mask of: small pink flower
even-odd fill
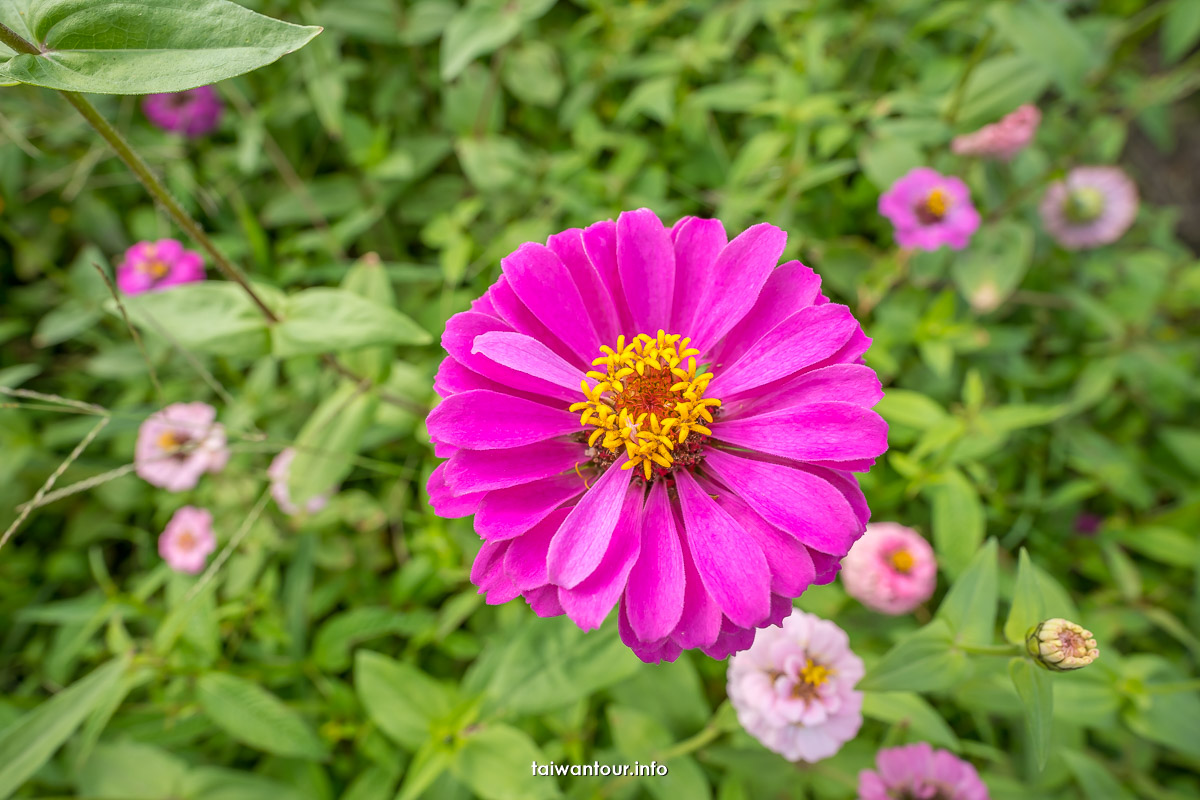
[[[901,247],[935,251],[945,244],[956,250],[965,248],[980,223],[980,216],[972,204],[968,188],[959,178],[943,175],[930,168],[919,166],[898,180],[879,198],[878,208],[881,214],[889,218],[895,227],[895,239]]]
[[[135,450],[136,473],[149,483],[176,492],[194,488],[204,472],[219,472],[227,463],[229,455],[223,426],[215,422],[216,410],[203,402],[173,404],[147,418],[140,427]]]
[[[176,511],[160,536],[158,545],[160,555],[174,571],[195,574],[202,570],[209,554],[213,552],[216,544],[212,526],[212,516],[209,511],[191,506],[184,506]]]
[[[929,543],[914,530],[894,522],[867,524],[866,532],[853,546],[843,561],[842,580],[848,594],[869,608],[887,614],[896,615],[908,613],[931,597],[936,585],[937,560]]]
[[[945,750],[934,749],[927,743],[921,742],[910,745],[880,750],[876,758],[877,771],[865,770],[859,773],[858,800],[892,800],[896,798],[920,798],[924,800],[989,800],[989,793],[974,767]]]
[[[204,259],[196,252],[185,249],[180,241],[172,239],[163,239],[156,242],[143,241],[132,246],[126,251],[124,259],[117,269],[117,284],[124,293],[134,295],[175,285],[205,280]]]
[[[268,476],[271,480],[270,491],[280,509],[291,516],[300,513],[301,508],[292,502],[288,488],[289,468],[295,456],[295,448],[286,448],[276,455],[268,469]],[[333,487],[328,490],[309,499],[303,510],[307,513],[315,513],[324,508],[337,487]]]
[[[862,661],[849,649],[848,636],[837,624],[796,609],[780,625],[759,629],[750,648],[731,657],[728,672],[728,694],[742,726],[763,745],[792,761],[814,762],[832,756],[857,734],[862,722],[862,693],[853,689],[864,673]]]
[[[1041,114],[1035,105],[1026,104],[1021,106],[995,123],[987,125],[972,133],[955,137],[950,146],[954,154],[996,158],[1007,161],[1011,159],[1031,142],[1041,120]]]
[[[150,95],[144,98],[142,106],[146,117],[156,126],[163,130],[195,138],[209,133],[218,126],[224,105],[213,86],[202,86],[181,92]]]
[[[1108,166],[1086,166],[1072,169],[1064,180],[1051,183],[1044,196],[1040,208],[1043,223],[1050,234],[1063,247],[1071,250],[1096,248],[1116,241],[1128,230],[1136,217],[1139,203],[1137,187],[1121,168]]]

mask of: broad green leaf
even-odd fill
[[[519,31],[522,21],[517,13],[498,2],[480,2],[476,0],[455,14],[446,25],[441,44],[441,76],[443,81],[450,81],[457,77],[467,65],[477,57],[488,54],[512,40]]]
[[[530,171],[530,162],[515,141],[502,137],[468,138],[457,141],[456,150],[463,171],[472,184],[481,192],[493,192],[508,187]]]
[[[998,599],[997,592],[997,541],[991,538],[975,555],[968,567],[954,582],[938,609],[937,618],[944,620],[954,635],[954,642],[966,644],[988,645],[993,642]]]
[[[1037,574],[1034,570],[1026,549],[1022,547],[1019,552],[1018,569],[1012,604],[1004,628],[1005,637],[1010,642],[1018,644],[1023,643],[1028,630],[1047,617],[1042,591]]]
[[[288,784],[246,771],[214,767],[198,767],[188,772],[180,797],[198,800],[311,800],[312,795],[303,793],[298,789]]]
[[[256,749],[276,755],[318,760],[326,758],[328,754],[327,745],[312,729],[304,719],[273,694],[254,683],[226,673],[209,673],[200,677],[196,684],[198,702],[207,716],[233,739]]]
[[[391,800],[395,795],[399,772],[399,768],[386,768],[379,766],[370,766],[356,776],[346,789],[340,800]]]
[[[893,388],[886,389],[884,398],[876,405],[875,410],[888,422],[924,430],[949,420],[950,416],[942,406],[930,397],[915,391]]]
[[[273,353],[279,358],[388,344],[428,344],[431,340],[430,335],[421,329],[408,317],[395,309],[342,289],[319,287],[305,290],[288,297],[282,308],[281,322],[272,328]]]
[[[447,716],[453,708],[454,698],[452,690],[431,678],[415,666],[388,658],[372,651],[360,650],[356,655],[354,671],[354,685],[361,704],[369,716],[388,736],[407,749],[416,750],[429,740],[431,723]]]
[[[77,784],[81,796],[103,800],[161,800],[182,796],[182,784],[188,772],[188,764],[160,747],[132,741],[122,741],[115,743],[100,743],[78,773]]]
[[[450,767],[455,754],[442,741],[429,740],[417,751],[404,776],[396,800],[416,800]]]
[[[0,66],[0,79],[70,91],[109,94],[143,94],[181,91],[217,82],[258,69],[307,44],[321,29],[296,25],[265,17],[226,0],[126,0],[120,3],[97,3],[92,0],[43,0],[28,3],[27,26],[34,41],[44,51],[38,55],[19,54]]]
[[[184,349],[194,353],[255,358],[268,352],[268,323],[261,311],[237,283],[213,280],[174,286],[167,289],[123,297],[122,302],[131,321],[155,337],[164,334]],[[105,306],[112,314],[120,315],[114,301],[109,301]]]
[[[966,129],[993,122],[1022,104],[1036,101],[1050,81],[1050,77],[1041,64],[1024,54],[1004,54],[985,59],[975,68],[967,82],[956,118]],[[947,105],[951,100],[949,94],[946,99]]]
[[[642,710],[620,706],[610,705],[607,710],[608,721],[618,750],[627,760],[631,769],[634,762],[645,765],[656,759],[674,743],[674,737],[653,715]],[[640,776],[641,783],[651,795],[659,800],[674,800],[678,798],[705,800],[712,797],[709,783],[703,771],[692,757],[683,755],[665,761],[668,771],[666,775]]]
[[[564,86],[564,81],[555,49],[546,43],[535,41],[526,43],[510,53],[505,60],[502,75],[505,85],[516,98],[525,104],[553,107],[561,97]]]
[[[320,669],[332,672],[341,672],[351,665],[350,648],[365,641],[387,635],[405,633],[411,629],[412,624],[407,613],[386,607],[358,607],[335,615],[322,624],[313,641],[312,658]]]
[[[691,733],[704,726],[712,714],[701,680],[691,659],[681,656],[676,662],[659,664],[653,669],[639,670],[630,678],[612,687],[609,692],[617,703],[651,713],[665,726],[679,736]]]
[[[389,276],[378,256],[372,253],[358,260],[347,272],[341,283],[342,289],[388,309],[395,309],[395,293]],[[339,358],[351,370],[378,383],[385,381],[395,353],[392,345],[353,350],[339,354]]]
[[[557,797],[561,795],[555,779],[532,774],[532,762],[544,763],[548,761],[531,738],[521,730],[502,724],[490,724],[466,737],[454,757],[451,768],[455,776],[469,787],[482,800],[540,800]]]
[[[1061,755],[1074,777],[1086,800],[1136,800],[1135,796],[1124,786],[1098,761],[1092,757],[1073,750],[1062,750]]]
[[[1173,665],[1158,656],[1144,655],[1125,659],[1126,679],[1133,678],[1133,684],[1143,688],[1127,698],[1122,714],[1122,719],[1134,733],[1146,739],[1163,745],[1194,758],[1200,758],[1200,691],[1146,692],[1159,683],[1181,683],[1189,677]]]
[[[936,619],[929,624],[901,640],[877,663],[869,670],[857,687],[863,691],[878,692],[912,691],[917,692],[941,691],[949,688],[965,675],[968,665],[966,655],[955,649],[953,633],[944,620]]]
[[[1194,475],[1200,477],[1200,431],[1182,427],[1165,426],[1159,429],[1158,437],[1171,453]],[[1199,3],[1196,8],[1200,9]]]
[[[1027,658],[1015,658],[1010,661],[1009,670],[1010,676],[1021,700],[1024,711],[1027,735],[1039,769],[1044,769],[1048,759],[1052,736],[1053,695],[1052,676],[1048,671],[1040,668]]]
[[[966,252],[954,259],[951,271],[955,284],[977,312],[989,312],[997,308],[1018,288],[1030,265],[1033,252],[1034,235],[1031,227],[1011,220],[1004,220],[992,225],[985,225],[973,236]]]
[[[296,454],[289,470],[288,488],[292,502],[300,507],[311,498],[339,485],[350,471],[365,431],[372,421],[379,401],[374,394],[360,390],[356,385],[345,381],[336,391],[322,402],[309,418],[297,436],[295,444]]]
[[[864,693],[862,710],[863,716],[894,725],[901,725],[907,728],[914,738],[930,742],[931,744],[959,752],[961,745],[957,737],[938,711],[919,695],[911,692],[887,692],[869,691]]]
[[[1166,64],[1172,64],[1188,52],[1200,38],[1200,4],[1190,0],[1172,0],[1161,25],[1160,34],[1164,59]]]
[[[940,568],[952,576],[957,577],[976,553],[985,533],[984,511],[975,487],[960,471],[952,470],[943,474],[939,481],[928,486],[924,491],[930,497],[932,506],[932,537]]]
[[[885,190],[893,183],[912,169],[925,164],[926,160],[919,147],[911,140],[899,138],[877,138],[871,137],[863,140],[858,152],[858,159],[867,178],[880,190]]]
[[[40,769],[104,699],[119,681],[129,664],[128,656],[110,661],[6,726],[0,734],[0,799],[9,797]]]
[[[1085,75],[1100,61],[1101,56],[1059,5],[1045,2],[1020,2],[991,5],[991,14],[1000,32],[1017,51],[1038,65],[1051,76],[1068,98],[1076,97],[1083,91]]]

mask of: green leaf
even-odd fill
[[[98,744],[92,755],[78,772],[77,785],[81,796],[103,800],[159,800],[182,796],[181,788],[188,771],[187,763],[161,748],[133,741]]]
[[[204,281],[176,286],[163,290],[122,297],[122,302],[131,321],[140,328],[156,336],[162,331],[182,348],[192,352],[228,356],[259,357],[268,351],[267,320],[241,287],[230,281]],[[111,313],[120,315],[114,301],[110,300],[104,305]]]
[[[1041,67],[1059,86],[1068,98],[1076,97],[1084,90],[1084,78],[1100,59],[1094,47],[1067,16],[1062,8],[1052,3],[1040,2],[1023,2],[991,5],[991,13],[1000,32],[1017,51]]]
[[[910,691],[919,692],[941,691],[949,688],[965,675],[968,665],[965,654],[955,649],[953,633],[945,620],[936,620],[901,640],[877,663],[868,671],[857,687],[863,691],[878,692]]]
[[[303,718],[268,691],[244,679],[225,673],[207,673],[197,681],[197,696],[201,707],[209,718],[233,739],[256,749],[282,756],[319,760],[327,758],[328,748]]]
[[[858,151],[858,157],[866,177],[880,190],[886,189],[893,183],[912,169],[925,164],[926,160],[919,147],[911,140],[899,138],[876,138],[872,137],[864,140]]]
[[[441,76],[443,81],[451,81],[461,73],[471,61],[480,56],[488,54],[512,40],[520,30],[521,20],[519,16],[499,3],[473,2],[455,14],[446,26],[441,44]]]
[[[358,607],[335,615],[323,623],[313,640],[312,655],[313,661],[320,669],[331,672],[341,672],[351,665],[350,651],[352,647],[362,642],[383,636],[407,632],[411,626],[406,613],[387,607]]]
[[[875,410],[888,422],[925,430],[945,422],[951,418],[944,408],[932,398],[915,391],[893,388],[886,389],[884,398],[876,405]]]
[[[440,741],[429,740],[417,751],[405,774],[400,790],[395,800],[417,800],[450,767],[455,753]]]
[[[1022,547],[1019,552],[1017,577],[1010,612],[1004,627],[1004,633],[1007,640],[1015,644],[1020,644],[1024,642],[1026,634],[1030,628],[1047,618],[1042,589],[1026,549]]]
[[[388,658],[372,651],[360,650],[356,655],[354,671],[354,686],[360,701],[368,715],[385,734],[407,749],[416,750],[429,740],[431,723],[447,716],[453,708],[454,700],[452,690],[439,683],[414,666]]]
[[[644,765],[657,758],[674,743],[674,737],[654,716],[643,711],[621,706],[610,705],[607,710],[608,721],[618,750],[630,764],[637,762]],[[674,800],[680,798],[707,800],[712,796],[708,780],[696,760],[686,754],[664,761],[668,768],[667,775],[639,776],[646,791],[659,800]]]
[[[127,656],[110,661],[5,727],[0,735],[0,798],[8,798],[44,765],[118,683],[129,664]]]
[[[141,94],[175,92],[210,84],[258,69],[305,45],[322,29],[296,25],[265,17],[226,0],[126,0],[120,3],[97,3],[92,0],[43,0],[29,4],[28,30],[43,52],[37,55],[19,54],[0,66],[0,79],[69,91],[109,94]]]
[[[911,692],[889,692],[869,691],[864,693],[862,710],[863,716],[894,725],[903,725],[918,739],[959,753],[962,744],[939,712],[920,696]]]
[[[342,289],[320,287],[305,290],[288,297],[280,315],[283,321],[272,328],[273,353],[279,357],[313,354],[387,344],[429,344],[431,336],[405,315],[395,309]]]
[[[511,52],[505,60],[502,75],[505,85],[516,98],[525,104],[552,107],[557,103],[563,93],[564,81],[555,49],[545,42],[527,42]]]
[[[988,645],[993,642],[998,599],[997,590],[997,541],[991,538],[975,555],[965,571],[958,577],[940,605],[936,617],[945,621],[954,635],[955,642],[966,644]]]
[[[378,398],[373,394],[361,391],[356,385],[345,381],[336,391],[322,402],[308,419],[298,435],[295,444],[296,454],[289,470],[288,486],[291,502],[302,507],[310,499],[339,485],[351,470],[363,436],[371,422],[378,404]]]
[[[514,183],[531,168],[529,160],[513,140],[501,137],[464,138],[457,141],[456,150],[460,164],[468,179],[480,192],[491,192],[506,188]]]
[[[1009,220],[1004,220],[995,224],[983,226],[972,238],[966,253],[954,259],[951,271],[955,284],[976,311],[985,313],[996,309],[1018,288],[1032,261],[1034,234],[1030,226]]]
[[[1010,661],[1009,669],[1010,675],[1024,708],[1027,734],[1039,771],[1044,769],[1048,759],[1052,736],[1053,694],[1052,677],[1049,672],[1036,666],[1028,658],[1015,658]]]
[[[1136,800],[1135,796],[1117,780],[1112,775],[1102,764],[1090,756],[1071,750],[1062,750],[1061,754],[1086,800]]]
[[[200,767],[194,769],[187,775],[181,797],[197,800],[311,800],[312,794],[303,794],[297,789],[285,783],[245,771],[213,767]]]
[[[454,774],[484,800],[540,800],[561,796],[554,778],[534,775],[530,766],[534,762],[544,763],[548,760],[530,737],[521,730],[502,724],[490,724],[466,738],[456,753],[451,767]]]
[[[1046,88],[1050,78],[1043,66],[1024,54],[1006,54],[983,60],[972,73],[965,87],[962,102],[957,115],[959,122],[967,128],[992,122],[1024,103],[1034,102]],[[946,102],[952,102],[948,95]]]
[[[1173,0],[1167,10],[1162,22],[1160,32],[1164,61],[1166,65],[1172,64],[1192,49],[1200,37],[1200,5],[1192,0]]]
[[[925,493],[930,496],[932,508],[932,537],[940,568],[952,576],[958,576],[976,553],[985,533],[985,524],[983,508],[974,486],[961,472],[950,470],[943,474],[939,481],[926,487]]]

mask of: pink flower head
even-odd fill
[[[133,245],[125,252],[124,259],[117,269],[117,284],[124,293],[134,295],[175,285],[205,280],[204,259],[196,252],[185,249],[180,241],[172,239],[163,239],[156,242],[143,241]]]
[[[910,745],[880,750],[876,757],[877,771],[865,770],[859,773],[858,800],[892,800],[896,798],[918,798],[922,800],[989,800],[989,791],[972,765],[947,751],[933,748],[927,743],[921,742]]]
[[[218,126],[223,110],[223,104],[215,89],[209,85],[181,92],[150,95],[144,98],[142,106],[146,117],[160,129],[194,138],[208,134]]]
[[[780,625],[759,630],[751,648],[730,658],[728,673],[728,695],[742,726],[766,747],[792,761],[814,762],[831,756],[856,735],[862,723],[862,693],[853,689],[864,673],[862,661],[850,650],[847,634],[834,623],[796,609]]]
[[[1040,207],[1043,224],[1054,239],[1065,248],[1071,250],[1096,248],[1116,241],[1127,231],[1135,219],[1139,204],[1137,187],[1121,168],[1106,166],[1086,166],[1072,169],[1063,181],[1054,182],[1047,188]]]
[[[892,615],[908,613],[931,597],[936,585],[937,566],[933,550],[927,541],[914,530],[894,522],[868,523],[864,536],[857,541],[843,561],[842,582],[848,594],[873,610]]]
[[[995,123],[987,125],[972,133],[955,137],[950,145],[954,154],[995,158],[1007,161],[1011,159],[1031,142],[1041,120],[1041,114],[1037,107],[1030,104],[1021,106]]]
[[[687,218],[667,229],[651,210],[644,209],[522,246],[501,261],[502,277],[468,310],[449,319],[442,341],[447,353],[434,384],[443,401],[426,419],[436,454],[449,459],[434,470],[427,488],[436,513],[453,518],[475,514],[475,528],[485,541],[471,575],[493,605],[522,596],[540,616],[567,615],[584,630],[596,629],[619,602],[618,626],[624,641],[645,661],[674,660],[683,649],[700,648],[716,659],[750,646],[756,628],[779,622],[809,584],[831,582],[841,560],[864,529],[870,511],[852,473],[866,471],[886,449],[886,424],[871,408],[882,397],[878,378],[860,359],[870,342],[847,307],[827,301],[814,271],[796,261],[777,266],[787,235],[768,223],[753,226],[731,241],[718,220]]]
[[[945,244],[956,250],[964,249],[980,223],[980,216],[972,204],[968,188],[959,178],[943,175],[928,167],[919,167],[912,170],[893,184],[879,199],[878,208],[894,225],[896,242],[902,247],[935,251]]]
[[[174,492],[184,491],[195,487],[204,472],[220,472],[227,463],[229,456],[223,425],[215,422],[216,410],[203,402],[173,404],[147,418],[140,427],[135,449],[136,473],[147,482]]]
[[[191,574],[199,573],[203,568],[209,554],[213,552],[216,544],[212,526],[212,516],[209,511],[191,506],[184,506],[177,510],[168,523],[159,538],[159,554],[173,570]]]
[[[292,502],[288,486],[290,466],[296,454],[294,448],[286,448],[276,455],[268,469],[268,476],[271,482],[270,489],[272,495],[281,510],[290,515],[301,513],[301,508]],[[307,513],[316,513],[326,506],[332,494],[336,491],[336,486],[323,493],[311,497],[304,506],[303,511]]]

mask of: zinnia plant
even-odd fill
[[[1118,241],[1135,221],[1139,203],[1137,187],[1125,172],[1118,167],[1104,166],[1087,166],[1072,169],[1063,180],[1054,182],[1047,188],[1040,205],[1042,221],[1050,235],[1064,248],[1072,250],[1095,248]]]
[[[945,245],[957,250],[964,249],[981,223],[980,216],[973,204],[966,184],[957,177],[942,175],[929,167],[918,167],[899,179],[878,199],[878,211],[895,225],[895,241],[902,247],[934,251]]]
[[[894,522],[881,522],[868,525],[864,536],[857,541],[843,562],[842,582],[848,594],[873,610],[892,615],[908,613],[931,597],[936,586],[937,564],[932,547],[922,536],[912,529]]]
[[[226,466],[229,456],[224,427],[215,421],[217,411],[211,406],[202,402],[172,404],[147,418],[139,428],[135,451],[136,473],[147,482],[174,492],[184,491],[195,487],[204,472],[219,472]]]
[[[1019,107],[997,122],[987,125],[972,133],[955,137],[950,145],[954,154],[992,158],[1007,161],[1011,159],[1031,142],[1041,120],[1041,114],[1036,106],[1028,104]]]
[[[815,272],[796,261],[777,267],[787,236],[771,224],[757,224],[730,241],[718,220],[685,218],[668,230],[652,212],[644,209],[549,237],[548,244],[526,243],[502,261],[502,277],[468,310],[450,319],[442,340],[447,353],[434,384],[443,401],[426,420],[436,454],[449,459],[435,469],[427,485],[432,504],[441,516],[475,516],[475,528],[484,540],[471,576],[492,604],[523,596],[540,616],[567,615],[583,629],[597,629],[618,602],[621,638],[645,661],[674,660],[683,649],[700,648],[717,659],[750,646],[755,629],[781,621],[808,585],[832,581],[842,558],[863,531],[870,511],[852,473],[867,470],[886,448],[886,424],[871,408],[882,397],[877,375],[860,361],[870,342],[847,307],[827,301]]]
[[[126,252],[123,260],[117,269],[117,283],[120,289],[127,294],[134,295],[175,285],[205,280],[203,256],[193,251],[188,250],[176,239],[163,239],[155,242],[140,242],[130,247]]]
[[[876,770],[865,770],[860,773],[858,793],[860,800],[893,800],[897,798],[921,798],[925,800],[988,800],[989,794],[987,788],[972,765],[947,751],[933,748],[926,742],[879,750],[876,759]]]
[[[174,571],[190,574],[198,573],[204,568],[208,555],[215,550],[215,538],[212,528],[212,516],[209,511],[191,506],[183,506],[176,511],[160,536],[158,543],[159,554]]]

